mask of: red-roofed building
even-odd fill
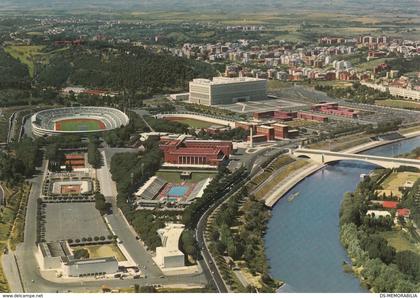
[[[288,112],[279,110],[274,112],[274,118],[279,120],[286,121],[290,121],[297,117],[297,112]]]
[[[300,119],[315,121],[324,122],[328,122],[328,117],[320,115],[313,114],[304,112],[298,112],[297,114],[297,118]]]
[[[392,209],[396,209],[398,204],[398,202],[394,201],[383,201],[382,203],[382,207],[385,208]]]
[[[272,118],[274,115],[274,111],[267,111],[263,112],[254,112],[253,115],[253,119],[256,120],[264,119],[268,118]]]
[[[266,136],[266,141],[274,140],[275,134],[275,129],[272,127],[265,125],[258,125],[256,129],[256,134],[258,135],[262,135]]]
[[[397,213],[399,217],[409,217],[410,215],[410,209],[406,208],[400,208],[402,209],[397,209]]]
[[[196,140],[185,140],[179,139],[175,140],[161,139],[160,149],[164,152],[164,160],[166,163],[192,165],[208,165],[217,166],[222,162],[228,158],[232,151],[232,142],[228,141]]]

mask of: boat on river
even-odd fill
[[[299,192],[296,192],[294,193],[289,196],[288,196],[287,200],[289,201],[287,202],[292,202],[299,194]]]

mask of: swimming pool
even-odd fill
[[[185,194],[188,190],[188,186],[174,186],[168,191],[167,196],[172,197],[181,197],[185,195]]]

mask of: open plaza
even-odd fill
[[[45,241],[51,241],[66,240],[71,239],[76,242],[77,239],[90,238],[105,236],[106,237],[111,234],[107,228],[103,219],[99,212],[91,202],[67,202],[65,203],[43,203],[46,205],[41,208],[41,213],[45,213],[45,221],[44,225],[45,231]]]

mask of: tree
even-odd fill
[[[395,254],[395,250],[393,247],[389,246],[387,241],[383,238],[375,235],[371,236],[368,236],[362,239],[360,243],[362,248],[367,251],[370,258],[373,259],[377,258],[381,259],[384,263],[389,264],[394,260]]]
[[[414,281],[419,282],[420,280],[420,256],[417,254],[411,251],[401,251],[396,253],[395,258],[395,262],[399,270],[403,273],[408,275],[412,277]]]
[[[220,236],[220,233],[215,229],[214,228],[211,232],[211,238],[214,242],[215,241],[219,240]]]
[[[197,243],[195,237],[194,239],[193,231],[189,230],[184,230],[181,236],[181,243],[182,251],[187,254],[195,258],[197,255]]]
[[[96,169],[101,167],[102,165],[102,156],[98,149],[97,144],[93,141],[91,139],[88,145],[88,161],[91,166]]]
[[[88,259],[90,255],[89,256],[89,251],[86,249],[81,248],[83,249],[78,249],[74,251],[74,258],[77,259]]]
[[[239,259],[240,255],[239,256],[239,252],[235,243],[233,240],[234,239],[229,239],[228,243],[227,244],[227,250],[228,256],[229,256],[235,260]]]
[[[153,286],[142,286],[139,288],[139,292],[142,293],[156,293],[157,291],[155,287]]]
[[[95,193],[95,207],[101,214],[102,215],[106,214],[109,209],[109,205],[106,202],[104,195],[100,193]]]
[[[219,254],[224,254],[224,253],[226,249],[226,245],[221,241],[217,241],[216,244],[216,250],[217,250]]]

